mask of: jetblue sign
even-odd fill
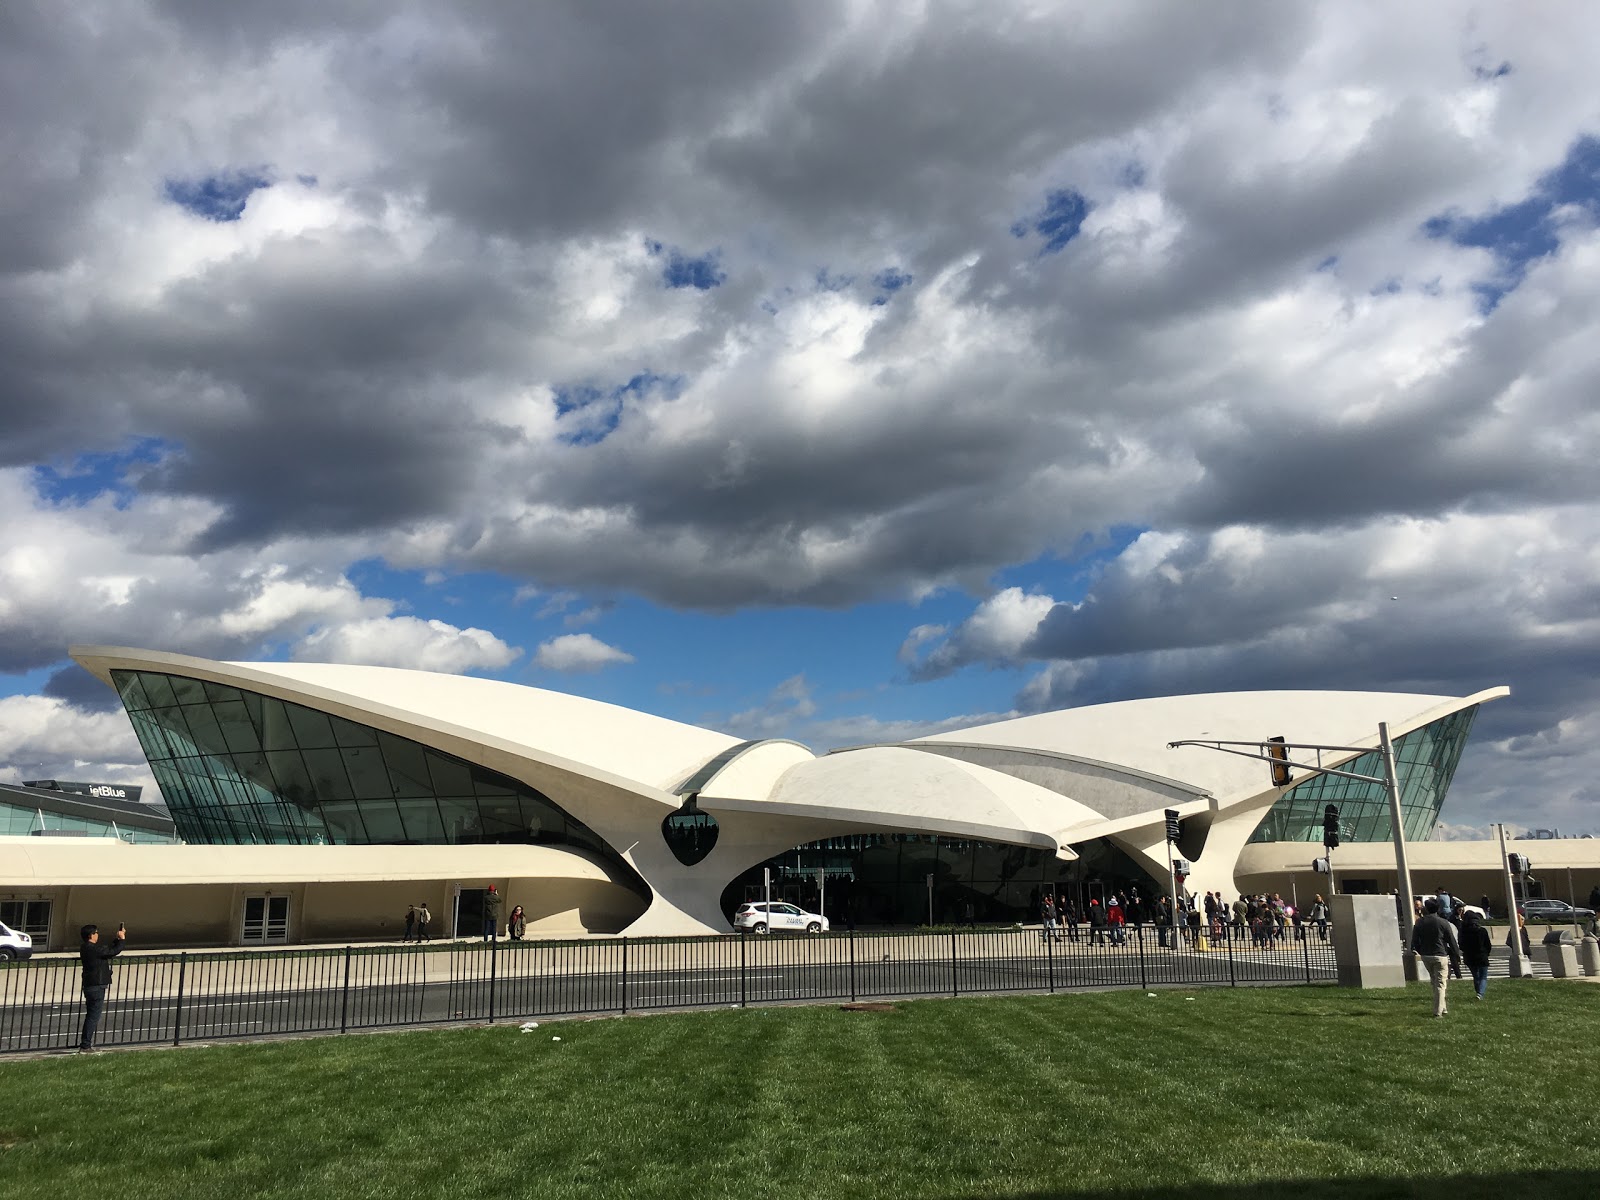
[[[127,793],[125,789],[104,785],[93,785],[88,790],[88,794],[95,797],[102,798],[127,799]]]

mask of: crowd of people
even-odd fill
[[[1313,930],[1320,941],[1327,941],[1329,909],[1321,894],[1308,905],[1296,907],[1277,894],[1241,895],[1230,904],[1220,892],[1207,892],[1202,899],[1186,894],[1180,901],[1181,911],[1175,914],[1171,898],[1163,895],[1146,900],[1134,887],[1125,894],[1117,890],[1089,900],[1081,912],[1073,898],[1045,893],[1039,903],[1041,939],[1114,946],[1125,946],[1129,927],[1137,931],[1148,925],[1156,930],[1160,946],[1195,944],[1203,937],[1213,942],[1247,941],[1257,949],[1278,949],[1292,941],[1304,941]]]

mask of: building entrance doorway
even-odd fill
[[[288,941],[289,911],[289,897],[285,895],[259,895],[245,897],[240,942],[247,945],[282,944]]]
[[[453,936],[458,937],[481,937],[483,932],[483,923],[487,888],[461,888],[456,895]]]

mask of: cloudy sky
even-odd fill
[[[1600,100],[1582,45],[1600,45],[1600,7],[1418,4],[589,3],[17,2],[0,13],[0,631],[0,777],[142,778],[138,748],[108,692],[65,659],[69,643],[115,643],[227,658],[359,662],[472,672],[581,693],[747,736],[792,736],[820,748],[1062,706],[1187,691],[1311,687],[1466,693],[1505,683],[1515,694],[1483,709],[1446,820],[1600,829]]]

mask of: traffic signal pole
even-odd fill
[[[1388,797],[1396,857],[1397,885],[1403,948],[1411,949],[1414,924],[1414,903],[1410,871],[1406,848],[1395,757],[1386,721],[1378,725],[1384,769],[1384,781]]]
[[[1167,743],[1169,748],[1197,746],[1268,762],[1272,769],[1271,779],[1274,786],[1285,787],[1292,781],[1291,767],[1326,775],[1383,785],[1389,801],[1393,841],[1396,855],[1397,916],[1405,947],[1409,949],[1414,925],[1412,884],[1406,848],[1395,757],[1386,722],[1379,722],[1379,751],[1384,774],[1376,776],[1321,765],[1322,752],[1333,752],[1355,756],[1375,752],[1372,746],[1357,747],[1287,742],[1280,737],[1250,741],[1206,739],[1186,739]],[[1317,751],[1317,763],[1292,761],[1289,757],[1289,751]]]

